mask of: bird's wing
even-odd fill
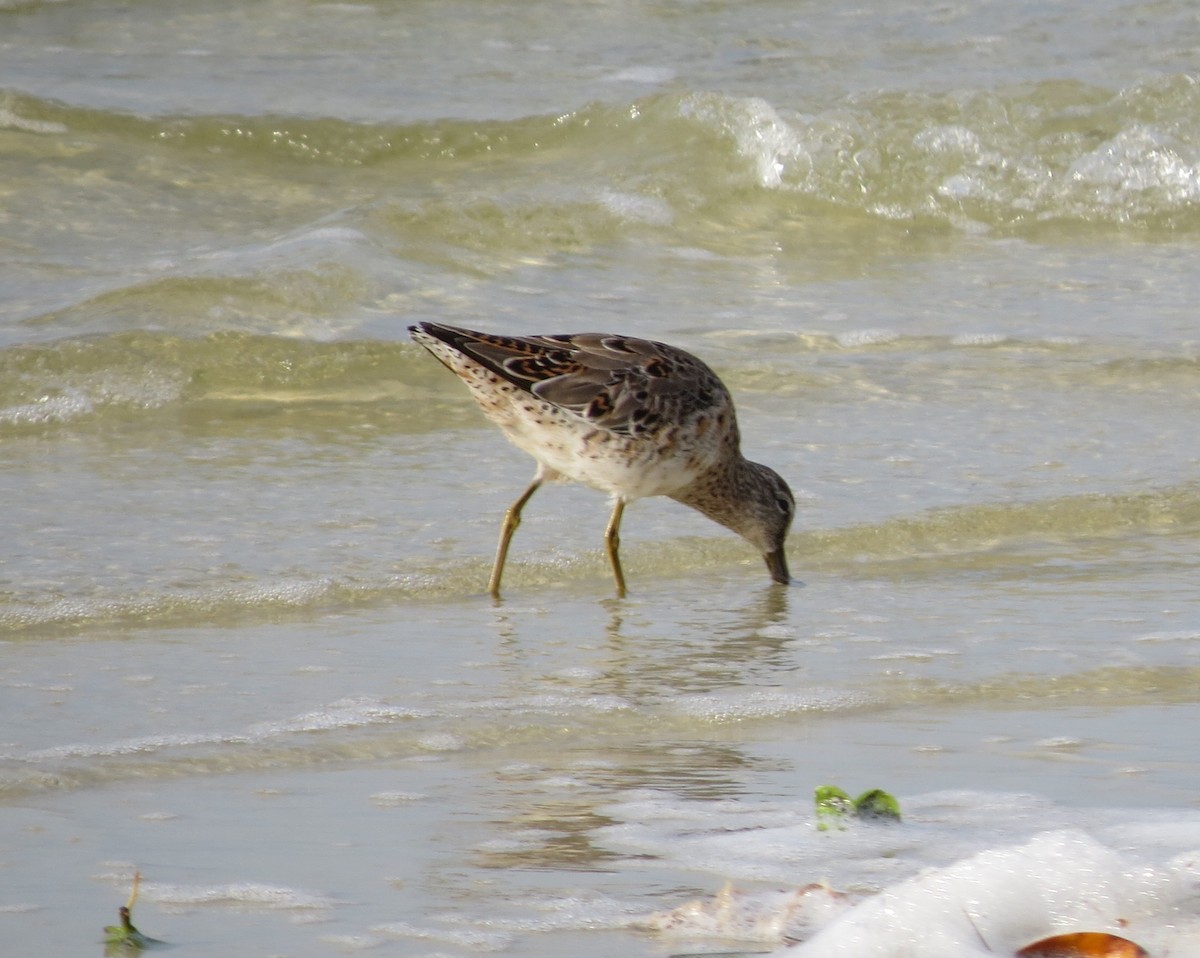
[[[683,350],[656,342],[618,335],[595,333],[540,336],[505,336],[439,327],[435,335],[472,360],[538,398],[579,415],[593,425],[624,435],[638,435],[663,423],[686,421],[691,415],[731,406],[728,392],[717,377],[703,362]]]

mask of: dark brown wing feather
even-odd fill
[[[424,322],[420,328],[511,383],[545,401],[575,413],[596,426],[622,435],[638,435],[668,423],[684,423],[695,415],[724,409],[733,410],[729,394],[716,375],[701,361],[683,350],[661,343],[617,335],[594,333],[540,336],[509,336],[489,334]]]

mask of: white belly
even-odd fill
[[[592,429],[564,428],[557,424],[548,427],[545,423],[535,426],[519,421],[502,428],[510,440],[556,474],[555,478],[565,478],[603,491],[627,501],[659,495],[670,495],[688,486],[711,466],[711,458],[677,446],[665,451],[651,438],[632,438]]]

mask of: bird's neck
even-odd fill
[[[744,536],[745,514],[740,505],[746,501],[747,492],[755,483],[755,464],[739,455],[724,458],[711,470],[701,475],[687,487],[669,496],[681,503],[695,509],[714,521]]]

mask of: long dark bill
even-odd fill
[[[765,561],[773,581],[780,584],[787,584],[791,582],[785,554],[782,547],[774,551],[764,554]]]

